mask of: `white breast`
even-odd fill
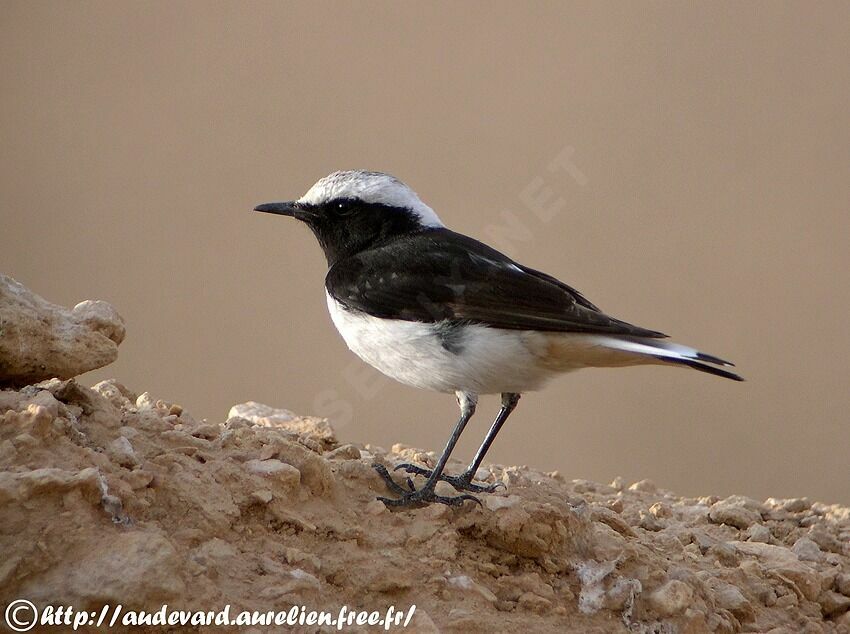
[[[541,354],[546,350],[546,336],[535,332],[496,329],[478,325],[464,325],[456,352],[445,349],[434,325],[426,323],[377,318],[361,312],[347,310],[328,294],[327,301],[332,320],[350,349],[362,359],[386,375],[410,386],[444,392],[463,390],[481,394],[508,392],[522,392],[537,389],[557,371],[542,362]]]

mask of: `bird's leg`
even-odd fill
[[[440,496],[435,494],[435,487],[452,452],[467,423],[474,413],[477,402],[477,395],[466,392],[458,392],[457,397],[461,411],[461,415],[435,468],[431,471],[425,484],[418,490],[413,487],[412,481],[408,478],[407,483],[410,490],[406,490],[391,479],[385,467],[378,464],[372,465],[386,482],[391,491],[399,495],[398,499],[379,497],[377,498],[390,508],[412,508],[421,507],[434,502],[455,506],[461,506],[465,500],[479,501],[473,495],[461,495],[453,497]]]
[[[521,395],[517,393],[502,393],[502,405],[498,414],[487,433],[485,438],[467,469],[461,475],[453,476],[441,474],[439,479],[448,482],[458,491],[487,492],[492,492],[504,484],[500,483],[486,485],[473,483],[473,479],[481,463],[499,431],[517,405]],[[432,471],[409,463],[396,465],[395,470],[402,469],[407,472],[428,477],[432,476]]]

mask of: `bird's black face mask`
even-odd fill
[[[415,213],[408,209],[373,203],[367,203],[355,198],[338,198],[319,205],[291,202],[269,203],[257,206],[254,210],[274,214],[290,216],[302,221],[310,227],[324,252],[329,266],[341,259],[380,243],[388,238],[424,229]]]

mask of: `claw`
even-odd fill
[[[480,505],[482,503],[473,495],[465,494],[453,497],[441,496],[435,494],[433,490],[425,489],[421,489],[405,493],[399,499],[393,499],[380,496],[376,498],[384,503],[389,508],[421,508],[426,506],[431,503],[439,503],[454,507],[461,507],[465,501],[470,500]]]
[[[430,503],[439,503],[454,507],[462,506],[465,501],[469,500],[481,505],[480,501],[474,495],[465,494],[453,497],[435,495],[433,488],[415,489],[412,479],[408,477],[406,482],[410,490],[406,490],[392,479],[386,467],[375,462],[372,466],[385,482],[390,491],[400,496],[397,500],[380,496],[376,498],[390,508],[420,508],[426,506]]]
[[[481,484],[476,484],[472,482],[472,474],[467,472],[459,476],[454,476],[442,474],[439,479],[443,481],[447,482],[459,491],[469,491],[479,493],[491,493],[495,491],[500,487],[506,487],[505,483],[499,482],[487,485]],[[394,466],[394,471],[403,470],[409,473],[426,477],[430,477],[433,471],[410,463],[402,463]]]
[[[402,463],[395,466],[393,470],[396,471],[402,469],[409,473],[422,476],[429,477],[432,471],[418,466],[410,463]]]
[[[388,471],[384,465],[374,462],[372,466],[385,482],[388,488],[394,493],[400,495],[404,495],[408,492],[394,481],[391,477]]]

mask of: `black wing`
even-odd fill
[[[384,318],[424,322],[459,321],[506,329],[596,333],[653,337],[665,337],[661,333],[629,324],[606,315],[574,289],[550,276],[518,264],[503,254],[476,240],[442,228],[403,236],[338,262],[328,272],[325,285],[332,297],[346,307]]]

